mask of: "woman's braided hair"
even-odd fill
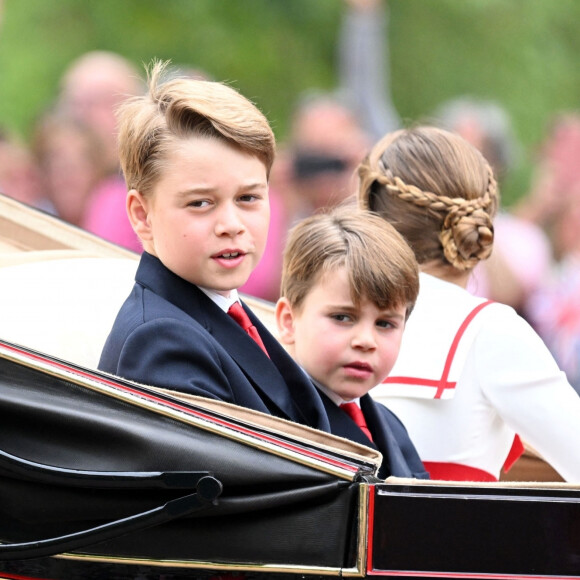
[[[375,212],[394,225],[412,247],[420,264],[435,260],[450,264],[458,270],[468,270],[491,255],[494,235],[493,221],[498,205],[498,189],[491,167],[478,150],[458,135],[433,127],[418,127],[389,134],[376,144],[358,169],[359,179],[359,199],[362,207]]]

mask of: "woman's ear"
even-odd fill
[[[294,315],[293,310],[286,297],[281,297],[277,302],[275,310],[275,314],[278,331],[278,336],[281,343],[287,346],[294,344]]]
[[[127,192],[126,203],[126,208],[129,219],[133,229],[142,242],[149,241],[153,239],[149,217],[150,200],[146,199],[139,191],[133,189]]]

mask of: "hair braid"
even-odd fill
[[[462,270],[472,269],[480,260],[488,258],[492,251],[494,235],[493,220],[498,204],[498,187],[491,168],[487,162],[483,161],[487,175],[487,187],[482,195],[470,199],[434,193],[406,182],[386,167],[381,156],[369,156],[359,167],[359,176],[361,181],[362,203],[368,208],[375,209],[369,206],[372,193],[377,191],[377,184],[392,197],[425,210],[441,226],[438,235],[444,258],[457,269]],[[409,240],[412,246],[414,240]]]

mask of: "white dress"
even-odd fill
[[[580,397],[570,385],[543,342],[529,324],[510,307],[473,296],[463,288],[423,273],[418,301],[407,323],[398,360],[386,381],[372,390],[371,395],[396,413],[406,426],[422,460],[427,464],[440,464],[439,475],[449,467],[449,479],[471,479],[469,469],[488,475],[490,480],[497,479],[517,434],[541,454],[567,481],[580,482]],[[467,477],[453,477],[457,466],[467,468]]]

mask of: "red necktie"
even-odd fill
[[[240,303],[236,301],[231,306],[228,311],[228,313],[243,329],[261,348],[267,356],[269,356],[256,327],[252,323],[247,314]]]
[[[369,430],[362,411],[358,405],[352,401],[348,403],[344,403],[340,405],[340,408],[344,410],[353,420],[356,424],[365,434],[372,442],[372,436]]]

